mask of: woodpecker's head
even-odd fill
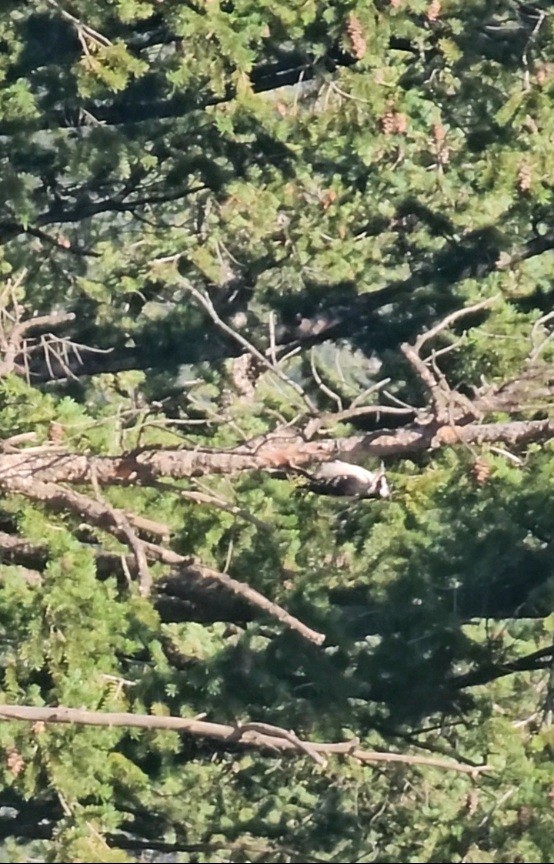
[[[383,466],[376,472],[372,472],[360,466],[337,460],[324,463],[310,476],[309,489],[318,494],[361,499],[389,498],[391,494]]]

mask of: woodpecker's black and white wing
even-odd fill
[[[385,498],[390,496],[390,490],[383,470],[372,472],[360,466],[339,460],[324,463],[314,472],[308,476],[310,481],[308,488],[317,494],[354,498]]]

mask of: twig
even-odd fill
[[[238,517],[254,525],[258,528],[265,531],[270,531],[271,527],[268,523],[264,522],[249,512],[242,508],[213,494],[209,494],[199,491],[183,490],[176,487],[170,487],[169,484],[162,484],[166,488],[171,488],[173,492],[183,498],[196,503],[209,505]]]
[[[320,376],[315,364],[314,347],[312,347],[310,354],[310,366],[313,377],[321,391],[335,402],[339,412],[343,412],[343,405],[341,397],[325,384]]]
[[[97,478],[93,469],[91,472],[91,483],[96,496],[97,501],[101,504],[110,515],[115,526],[125,534],[128,543],[134,554],[137,566],[139,590],[140,594],[145,597],[150,595],[152,580],[143,543],[132,528],[130,522],[125,513],[121,510],[117,510],[108,502],[104,498],[101,494]]]
[[[272,309],[269,314],[268,324],[269,328],[269,340],[270,338],[269,355],[273,366],[277,366],[276,349],[275,322],[275,315]]]
[[[377,391],[381,389],[391,382],[391,378],[387,377],[373,384],[360,393],[357,397],[354,398],[350,404],[351,409],[356,407],[368,396]]]
[[[169,540],[170,532],[170,527],[165,523],[161,523],[141,515],[128,512],[124,512],[129,523],[136,529],[145,533],[159,536],[165,541]]]
[[[440,371],[436,368],[435,363],[436,358],[437,358],[457,349],[464,340],[465,334],[464,334],[449,345],[443,347],[437,350],[433,349],[431,355],[429,359],[434,369],[436,374]]]
[[[239,740],[245,732],[250,731],[258,732],[264,735],[270,735],[284,738],[305,753],[317,763],[323,767],[327,767],[327,759],[320,755],[311,742],[307,742],[300,739],[293,731],[284,729],[272,724],[255,722],[237,723],[237,740]]]
[[[227,553],[225,562],[222,570],[223,574],[228,574],[231,564],[233,555],[234,547],[234,542],[232,536],[229,541]]]
[[[361,749],[356,741],[335,743],[309,742],[300,739],[293,733],[281,728],[254,723],[234,726],[189,718],[116,712],[100,712],[61,706],[47,707],[0,705],[0,718],[34,723],[38,722],[97,726],[101,727],[175,730],[197,737],[214,739],[234,746],[238,743],[255,748],[306,755],[318,754],[323,757],[331,755],[341,755],[362,763],[401,763],[456,771],[474,777],[493,768],[487,764],[475,766],[454,761],[404,754]]]
[[[205,310],[216,325],[244,348],[266,368],[278,377],[298,394],[311,414],[317,414],[316,407],[300,385],[284,373],[280,366],[272,364],[252,343],[231,327],[219,316],[210,298],[197,289],[186,279],[181,277],[180,282],[195,298]]]
[[[390,415],[412,417],[417,414],[418,409],[410,407],[398,407],[382,405],[370,405],[353,408],[349,408],[339,412],[331,412],[323,414],[308,421],[304,430],[306,438],[311,438],[323,427],[361,417],[375,415]]]
[[[406,408],[411,410],[417,413],[418,409],[416,406],[413,406],[398,397],[394,394],[387,390],[383,390],[383,395],[387,398],[392,402],[400,407]]]
[[[440,353],[446,353],[446,349],[451,351],[453,346],[434,352],[430,359],[433,365],[433,372],[428,365],[428,361],[421,358],[421,351],[425,344],[458,320],[489,306],[497,300],[496,296],[455,311],[447,315],[433,327],[418,336],[414,344],[404,343],[400,346],[402,352],[430,394],[436,417],[441,423],[452,422],[451,410],[459,397],[450,387],[446,379],[433,361]]]
[[[546,335],[542,342],[537,344],[537,336],[539,329],[550,321],[554,319],[554,311],[552,311],[542,316],[534,323],[531,334],[531,340],[533,345],[533,349],[530,355],[530,360],[532,361],[536,360],[551,340],[554,339],[554,330]]]
[[[81,32],[88,36],[95,42],[97,42],[104,47],[108,47],[112,44],[108,38],[84,23],[76,17],[62,8],[56,0],[47,0],[47,4],[58,11],[61,16],[75,25],[79,35]]]
[[[498,295],[491,297],[470,306],[464,307],[451,313],[446,316],[433,327],[419,336],[414,345],[415,350],[419,353],[424,345],[431,339],[460,319],[490,306],[498,299]]]
[[[450,402],[450,397],[451,391],[446,381],[442,376],[440,382],[435,375],[421,358],[415,347],[407,343],[403,343],[400,347],[402,352],[426,388],[429,392],[434,409],[436,417],[441,423],[445,423],[449,421],[449,414],[448,409]]]
[[[378,404],[376,405],[362,406],[354,408],[345,409],[344,411],[324,416],[338,422],[354,418],[375,414],[379,415],[383,414],[387,415],[409,415],[413,416],[418,410],[411,407],[398,407]]]
[[[8,375],[15,370],[17,356],[21,351],[26,336],[30,331],[50,326],[54,326],[74,320],[75,316],[74,313],[51,313],[53,314],[39,316],[23,321],[14,324],[10,331],[9,335],[2,334],[2,343],[1,347],[4,352],[4,358],[0,364],[0,377]]]
[[[12,478],[9,484],[11,491],[24,495],[28,498],[44,502],[57,509],[68,509],[87,519],[89,523],[104,529],[132,547],[139,567],[144,560],[158,562],[179,569],[185,578],[189,575],[208,582],[216,582],[222,585],[229,591],[265,613],[313,644],[320,645],[325,641],[325,635],[310,628],[290,613],[248,585],[238,581],[228,575],[206,567],[193,558],[183,556],[162,546],[143,540],[138,539],[130,527],[128,515],[106,503],[95,500],[77,491],[68,489],[53,483],[42,482],[31,476],[17,480]],[[146,579],[145,591],[149,587]],[[136,538],[138,545],[133,545]]]
[[[494,446],[490,446],[490,451],[505,458],[519,466],[523,465],[523,460],[519,457],[511,452],[499,447]]]

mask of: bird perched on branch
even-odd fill
[[[376,473],[357,465],[338,460],[322,463],[313,473],[297,468],[295,469],[309,480],[308,489],[317,494],[359,499],[390,498],[390,490],[383,466]]]

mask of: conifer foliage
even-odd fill
[[[325,3],[314,0],[6,0],[0,13],[0,856],[7,861],[175,862],[545,862],[553,860],[554,560],[554,374],[553,249],[554,16],[549,0],[347,0]],[[332,459],[385,472],[391,496],[366,500],[315,494],[306,479]]]

